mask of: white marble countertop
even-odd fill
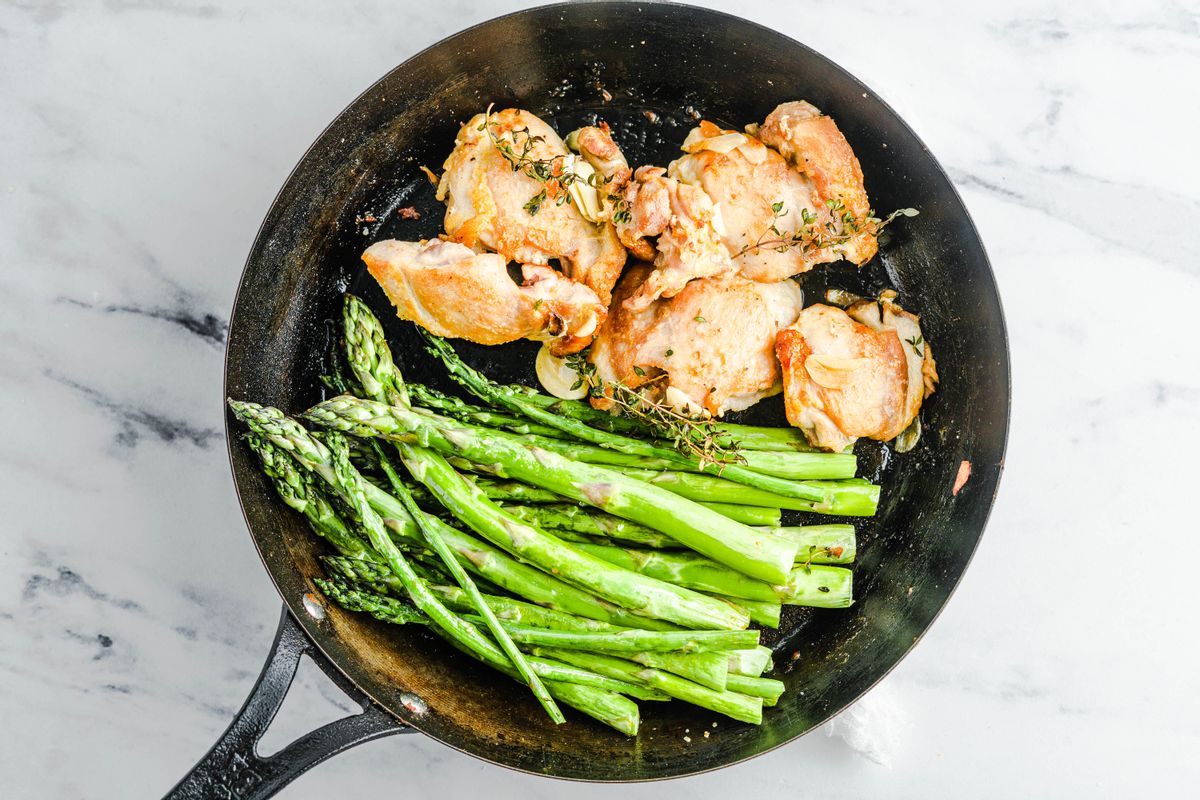
[[[1195,3],[952,3],[844,1],[837,3],[711,3],[788,32],[862,77],[912,124],[951,173],[981,229],[1003,293],[1012,341],[1014,408],[1007,471],[987,537],[948,610],[913,654],[845,719],[746,765],[675,783],[617,788],[557,783],[496,769],[418,736],[387,739],[358,748],[314,770],[282,793],[287,798],[342,796],[650,797],[676,791],[703,798],[751,795],[896,798],[1180,796],[1200,781],[1200,704],[1194,568],[1200,556],[1190,477],[1200,442],[1200,362],[1194,298],[1200,296],[1199,11]],[[0,718],[0,795],[42,799],[159,797],[207,749],[245,697],[270,643],[280,603],[246,534],[231,485],[222,438],[221,363],[227,317],[245,254],[274,193],[309,142],[362,88],[417,50],[460,28],[519,6],[497,0],[447,0],[432,4],[142,0],[0,3]],[[300,696],[271,734],[278,742],[347,706],[330,684],[308,668]]]

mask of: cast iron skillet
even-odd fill
[[[491,763],[541,775],[600,781],[636,781],[688,775],[739,762],[797,738],[852,703],[895,665],[931,624],[966,568],[985,525],[1001,471],[1008,423],[1009,379],[1006,334],[996,286],[978,234],[949,180],[913,131],[863,84],[815,52],[769,29],[724,14],[683,5],[604,3],[547,6],[506,16],[456,34],[403,63],[364,93],[323,133],[294,170],[265,219],[246,266],[232,316],[225,375],[227,395],[300,411],[322,398],[319,380],[343,290],[357,291],[383,317],[405,376],[449,389],[441,369],[424,355],[410,326],[397,320],[358,260],[365,245],[383,238],[424,239],[440,232],[442,211],[420,166],[440,169],[460,124],[491,102],[533,110],[563,133],[600,117],[609,122],[632,163],[667,163],[699,115],[730,128],[761,119],[779,102],[804,98],[836,118],[862,164],[875,209],[917,206],[921,215],[893,226],[876,259],[863,270],[835,264],[804,277],[810,303],[830,284],[870,295],[893,285],[905,306],[919,312],[939,363],[942,385],[923,410],[925,434],[916,451],[901,456],[876,443],[859,444],[862,471],[884,485],[878,516],[856,521],[861,539],[854,608],[810,614],[791,608],[773,642],[787,693],[759,727],[736,723],[681,703],[643,705],[642,733],[632,740],[576,715],[556,729],[524,689],[415,629],[384,625],[325,604],[311,582],[323,547],[265,483],[234,422],[227,430],[234,477],[249,530],[286,606],[273,653],[246,705],[220,741],[170,797],[266,797],[308,768],[340,750],[389,733],[417,730]],[[308,653],[365,711],[323,727],[270,758],[258,758],[253,748],[278,708],[302,653]],[[469,360],[497,379],[533,383],[531,343],[496,348],[460,347]],[[777,397],[752,409],[754,422],[784,423]],[[971,462],[971,478],[956,496],[951,488],[963,460]],[[397,209],[412,206],[421,219],[401,219]]]

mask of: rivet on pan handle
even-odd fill
[[[330,757],[361,743],[392,734],[409,732],[413,730],[377,706],[341,675],[313,645],[285,606],[272,648],[262,671],[247,700],[223,735],[189,773],[165,796],[164,800],[207,800],[214,799],[261,800],[268,798],[309,769]],[[283,702],[292,684],[300,659],[307,654],[350,698],[362,707],[362,713],[333,721],[302,736],[268,758],[260,758],[254,750]]]

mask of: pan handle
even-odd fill
[[[378,706],[359,690],[318,651],[285,606],[271,651],[261,673],[248,698],[226,731],[194,768],[165,796],[164,800],[208,800],[212,799],[265,800],[309,769],[330,757],[361,743],[392,734],[414,731]],[[302,736],[272,756],[263,759],[256,754],[256,745],[268,728],[290,689],[301,657],[306,654],[354,701],[363,709],[362,713],[333,721]]]

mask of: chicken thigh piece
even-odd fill
[[[721,275],[732,271],[733,266],[722,238],[723,231],[718,210],[703,190],[666,176],[666,170],[659,167],[645,166],[638,169],[631,180],[613,189],[620,200],[616,229],[621,242],[638,258],[654,261],[655,269],[625,301],[633,312],[644,310],[660,297],[670,298],[679,292],[693,279]]]
[[[728,411],[741,410],[781,390],[780,370],[773,351],[777,333],[795,321],[804,302],[801,288],[792,280],[767,285],[732,276],[691,281],[674,297],[657,299],[642,310],[634,310],[621,301],[635,294],[653,272],[649,265],[639,264],[627,269],[616,289],[611,313],[591,348],[590,359],[599,377],[609,384],[615,381],[686,413],[719,416]],[[612,406],[609,396],[591,399],[599,409]]]
[[[914,422],[924,398],[932,393],[938,376],[930,348],[921,335],[918,318],[893,303],[895,292],[884,292],[878,301],[860,300],[845,310],[829,305],[815,305],[803,310],[794,324],[778,333],[775,349],[782,367],[786,413],[790,423],[802,430],[812,445],[833,451],[841,451],[861,436],[889,442]]]
[[[478,254],[462,244],[434,239],[423,243],[386,240],[371,245],[361,257],[402,318],[413,321],[439,336],[461,338],[490,346],[526,338],[547,342],[555,356],[576,352],[589,344],[606,315],[605,306],[593,291],[546,266],[527,264],[522,267],[524,282],[518,286],[508,274],[505,258],[495,253]]]
[[[793,102],[778,106],[761,126],[748,126],[751,134],[721,129],[705,120],[688,134],[683,146],[685,155],[669,164],[668,175],[703,189],[719,207],[725,230],[724,240],[739,273],[756,281],[776,281],[807,271],[817,264],[845,259],[862,265],[876,253],[875,229],[858,161],[834,122],[806,102]]]
[[[606,179],[611,180],[628,176],[629,166],[623,153],[612,137],[610,128],[602,122],[599,126],[586,126],[575,131],[567,136],[567,146],[577,151],[594,170]]]
[[[570,153],[556,132],[535,115],[518,109],[509,109],[489,115],[478,114],[461,128],[438,185],[437,198],[446,202],[445,228],[451,239],[477,250],[493,250],[509,261],[542,266],[557,258],[567,276],[592,289],[606,303],[627,257],[610,222],[589,220],[575,195],[584,191],[599,209],[595,188],[582,181],[571,192],[557,179],[540,180],[527,174],[534,162],[554,177],[574,170],[574,165],[583,160]]]
[[[839,228],[845,241],[832,250],[855,265],[861,265],[872,258],[878,249],[876,224],[870,221],[872,214],[871,204],[865,190],[861,166],[850,145],[834,120],[806,101],[792,101],[780,105],[771,112],[756,132],[761,141],[778,151],[796,171],[804,177],[817,204],[814,209],[824,215],[818,218],[820,223],[832,222]],[[828,209],[831,202],[837,206],[836,210]]]

